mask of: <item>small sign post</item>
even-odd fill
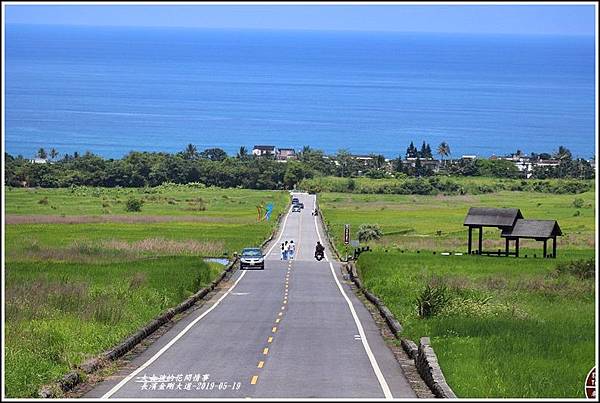
[[[348,260],[348,245],[350,242],[350,226],[349,224],[345,224],[344,227],[344,239],[346,260]]]

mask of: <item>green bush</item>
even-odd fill
[[[432,317],[441,312],[448,307],[452,299],[448,289],[444,284],[435,285],[427,284],[425,288],[416,299],[417,309],[418,315],[422,318]]]
[[[126,203],[125,210],[129,212],[140,212],[143,204],[143,200],[134,198],[129,198]]]
[[[383,234],[378,224],[362,224],[359,228],[357,235],[360,242],[367,242],[371,240],[376,240],[380,239]]]
[[[582,208],[584,205],[584,200],[581,198],[575,198],[572,203],[573,207],[578,208]]]
[[[562,262],[557,265],[556,269],[556,273],[561,274],[569,274],[577,277],[581,279],[593,279],[595,276],[595,262],[593,258],[585,259],[575,260],[568,262]]]

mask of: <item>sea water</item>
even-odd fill
[[[588,158],[595,154],[595,56],[593,36],[530,36],[291,31],[274,31],[10,25],[6,26],[5,144],[7,153],[32,157],[39,147],[54,148],[63,153],[92,151],[105,157],[119,158],[131,150],[177,152],[192,142],[199,150],[219,146],[232,155],[243,145],[250,149],[256,144],[298,148],[307,145],[332,153],[344,148],[355,154],[381,153],[392,159],[403,153],[411,140],[419,147],[426,140],[434,151],[442,140],[448,143],[455,158],[467,153],[481,156],[500,155],[520,150],[527,152],[551,152],[563,144],[577,156]]]

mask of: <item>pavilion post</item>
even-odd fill
[[[482,252],[482,237],[483,227],[479,227],[478,247],[479,252],[478,252],[481,256]]]
[[[505,255],[508,256],[509,256],[509,238],[507,238],[509,237],[505,238]]]
[[[546,258],[547,256],[547,239],[544,239],[543,244],[543,257]]]
[[[552,257],[555,258],[556,258],[556,245],[557,247],[556,243],[557,239],[555,235],[553,238],[553,250]]]
[[[469,226],[468,231],[468,254],[470,255],[472,251],[472,228],[473,227]]]
[[[515,240],[516,256],[517,257],[519,257],[519,238],[516,238]]]

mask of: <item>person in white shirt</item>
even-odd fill
[[[291,240],[288,246],[288,253],[290,260],[293,259],[294,259],[295,255],[296,246],[293,240]]]

